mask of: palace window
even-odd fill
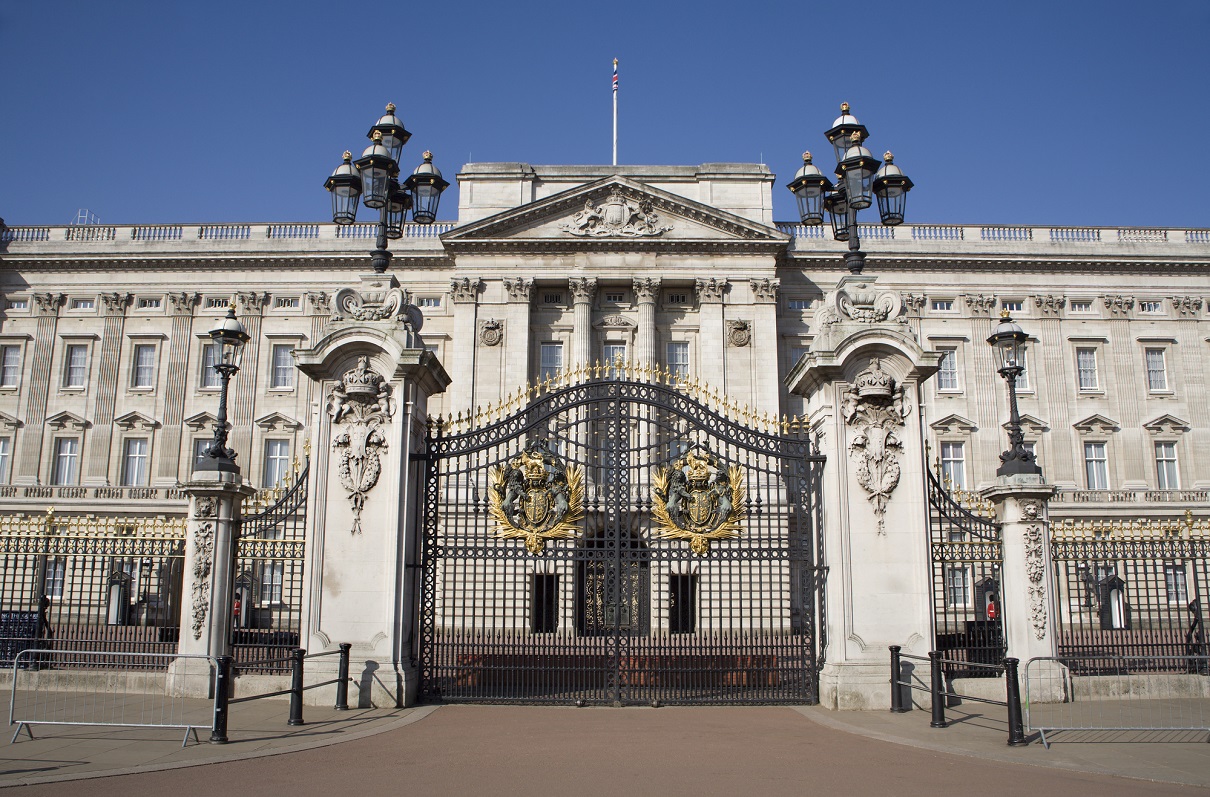
[[[1155,442],[1155,454],[1157,477],[1157,487],[1161,490],[1172,490],[1179,489],[1179,474],[1176,447],[1175,442]]]
[[[160,308],[162,304],[162,300],[157,297],[139,297],[136,305],[137,309],[156,309]]]
[[[198,466],[206,460],[209,448],[213,441],[213,438],[208,437],[204,438],[197,438],[192,441],[193,459],[194,467]]]
[[[940,357],[938,368],[938,389],[942,391],[956,391],[960,389],[957,364],[956,349],[939,349]]]
[[[206,343],[202,345],[201,358],[201,372],[199,384],[202,389],[220,388],[221,384],[221,378],[215,367],[217,360],[218,352],[217,345],[212,343]]]
[[[550,305],[558,305],[563,304],[564,301],[562,292],[545,292],[543,295],[543,304]]]
[[[89,299],[72,299],[70,307],[73,310],[95,310],[95,299],[87,298]]]
[[[680,292],[671,292],[666,294],[665,302],[669,305],[683,305],[688,303],[688,294]]]
[[[0,483],[7,483],[9,480],[9,466],[11,458],[11,438],[7,437],[0,437]]]
[[[225,297],[208,297],[206,304],[207,309],[227,309],[230,305],[230,299]]]
[[[265,440],[265,454],[262,486],[266,488],[277,487],[285,481],[289,473],[290,461],[290,440]]]
[[[941,442],[941,466],[943,480],[947,480],[955,489],[966,489],[964,449],[964,442]]]
[[[86,385],[88,366],[88,346],[84,344],[71,344],[66,347],[64,363],[63,382],[63,387],[70,388],[82,388]]]
[[[694,574],[671,574],[669,580],[668,625],[670,634],[690,634],[696,632],[696,605],[698,576]]]
[[[791,298],[787,300],[787,309],[791,310],[802,311],[809,310],[813,301],[808,298]]]
[[[124,443],[122,475],[122,486],[146,486],[148,479],[149,446],[147,438],[127,438]]]
[[[78,477],[79,439],[74,437],[55,438],[53,451],[54,457],[52,465],[52,484],[57,486],[64,485],[73,485],[77,483]]]
[[[1092,301],[1088,300],[1073,300],[1070,304],[1070,309],[1072,313],[1084,313],[1082,314],[1092,313],[1093,309]]]
[[[19,383],[21,362],[21,354],[20,347],[15,345],[0,346],[0,387],[17,387]]]
[[[1022,300],[1001,300],[1001,307],[1002,309],[1011,313],[1022,313],[1024,309],[1024,304]]]
[[[1084,454],[1086,469],[1086,488],[1090,490],[1108,490],[1108,467],[1106,446],[1105,442],[1085,442],[1084,447]]]
[[[936,299],[931,301],[931,310],[939,312],[952,312],[954,309],[954,305],[953,300],[947,299]]]
[[[277,309],[299,309],[301,305],[300,298],[298,297],[275,297],[274,306]]]
[[[1020,359],[1018,364],[1022,369],[1015,382],[1015,386],[1018,391],[1030,391],[1028,364],[1028,349],[1023,346],[1020,352]]]
[[[563,344],[559,342],[541,343],[540,350],[540,360],[539,381],[556,380],[561,373],[563,366]]]
[[[29,300],[26,298],[16,298],[7,300],[6,305],[6,309],[13,310],[23,311],[29,309]]]
[[[1145,365],[1148,390],[1152,392],[1164,392],[1168,390],[1168,384],[1166,374],[1165,352],[1163,348],[1147,347],[1145,351]]]
[[[969,572],[966,567],[950,567],[946,569],[945,583],[946,605],[952,607],[961,607],[970,605],[970,583]]]
[[[608,368],[608,378],[619,378],[621,375],[617,367],[620,363],[624,365],[627,359],[627,344],[623,343],[605,343],[603,349],[603,362]]]
[[[606,291],[604,294],[604,301],[612,303],[623,303],[626,299],[626,295],[624,291]]]
[[[259,599],[262,604],[281,604],[283,599],[284,562],[279,561],[275,562],[266,562],[262,564],[260,575],[260,594]],[[272,538],[281,539],[280,528]]]
[[[155,387],[156,371],[156,360],[157,348],[155,344],[136,344],[133,348],[131,379],[131,388],[148,389]]]
[[[1153,315],[1163,313],[1163,301],[1141,301],[1139,305],[1141,313]]]
[[[535,573],[532,575],[531,590],[530,627],[531,633],[554,633],[558,627],[558,575]]]
[[[50,599],[62,599],[66,577],[66,559],[62,557],[51,557],[47,559],[44,579],[44,594]]]
[[[417,303],[420,308],[439,308],[441,305],[441,297],[437,296],[427,296],[425,297],[420,297]]]
[[[1095,348],[1087,347],[1078,347],[1076,351],[1077,381],[1079,390],[1096,390],[1099,386],[1097,363],[1097,353]]]
[[[271,389],[292,389],[295,384],[295,369],[292,354],[293,345],[288,344],[274,344],[272,350]]]
[[[1165,582],[1167,598],[1167,603],[1183,606],[1188,602],[1187,577],[1184,565],[1177,563],[1171,563],[1164,566]]]
[[[686,378],[689,373],[689,342],[677,341],[667,343],[667,368],[675,377]]]

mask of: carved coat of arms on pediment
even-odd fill
[[[670,224],[662,224],[651,200],[645,199],[636,202],[628,198],[615,186],[606,201],[596,206],[591,198],[585,200],[584,209],[559,228],[573,235],[583,237],[634,237],[657,236],[673,228]]]

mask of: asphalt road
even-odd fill
[[[1039,797],[1089,795],[1186,795],[1207,793],[1197,788],[984,760],[909,747],[851,734],[815,723],[790,708],[759,707],[630,709],[446,706],[418,722],[368,738],[295,753],[174,770],[18,788],[9,793],[39,797],[43,795],[225,797],[276,795],[342,797],[357,795],[664,795],[929,795],[1035,795]]]

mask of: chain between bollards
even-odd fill
[[[227,733],[229,708],[228,703],[231,689],[233,662],[233,658],[229,656],[220,656],[215,660],[216,664],[214,687],[214,702],[212,726],[212,731],[209,741],[213,744],[226,744],[228,740]]]
[[[290,693],[290,712],[288,722],[288,726],[299,726],[304,724],[302,703],[303,699],[303,662],[306,651],[300,648],[295,648],[290,651],[292,673]]]
[[[930,651],[928,655],[930,660],[930,670],[931,682],[930,686],[931,696],[932,718],[929,727],[944,728],[948,726],[945,716],[945,696],[944,683],[939,654],[935,651]]]
[[[1005,672],[1006,698],[1008,714],[1009,734],[1007,744],[1011,746],[1023,746],[1028,745],[1028,741],[1024,735],[1018,669],[1020,660],[1016,658],[1006,658],[1004,662]]]
[[[348,710],[348,692],[350,657],[351,643],[341,643],[337,678],[337,686],[335,710]]]

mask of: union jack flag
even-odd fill
[[[618,88],[618,61],[615,57],[613,64],[612,89],[616,94]]]

